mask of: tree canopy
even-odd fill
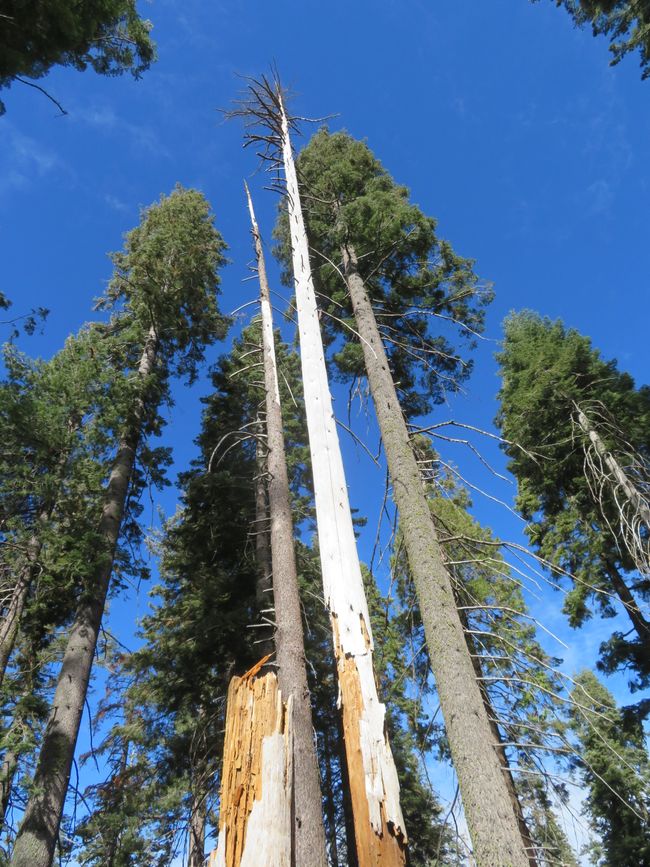
[[[82,71],[89,67],[99,74],[113,76],[129,71],[137,78],[150,66],[155,56],[155,47],[150,37],[151,23],[138,15],[135,0],[86,0],[80,3],[71,3],[66,0],[2,0],[0,7],[0,88],[6,88],[17,78],[40,79],[55,65],[69,66]],[[0,112],[4,111],[4,105],[0,100]]]

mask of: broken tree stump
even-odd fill
[[[228,692],[220,804],[218,847],[210,856],[209,867],[291,867],[292,853],[293,738],[292,729],[292,700],[283,701],[275,673],[270,672],[260,677],[251,676],[253,669],[246,676],[232,678]]]

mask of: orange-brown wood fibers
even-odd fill
[[[265,737],[277,732],[284,732],[286,722],[284,704],[279,700],[277,678],[273,671],[261,677],[235,677],[231,680],[228,692],[219,824],[220,838],[224,829],[226,842],[225,863],[228,867],[239,867],[245,844],[247,822],[255,801],[261,798],[261,782],[262,743]]]
[[[396,836],[386,820],[382,804],[382,831],[380,835],[371,827],[359,728],[359,722],[364,712],[364,707],[358,670],[354,658],[343,654],[338,641],[335,618],[333,618],[335,637],[335,647],[341,699],[346,759],[347,763],[354,822],[357,853],[359,867],[403,867],[406,863],[406,847],[402,835]]]

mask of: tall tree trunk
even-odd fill
[[[320,554],[325,600],[331,616],[345,737],[346,753],[355,823],[355,836],[360,867],[397,867],[406,861],[406,834],[399,798],[399,782],[385,728],[385,708],[378,698],[373,666],[373,645],[370,621],[358,556],[342,460],[330,394],[309,256],[309,251],[289,133],[288,121],[278,92],[281,115],[281,140],[286,182],[304,394],[313,474]]]
[[[455,600],[452,581],[446,567],[391,373],[386,352],[363,280],[359,273],[354,248],[349,244],[342,249],[346,281],[352,303],[374,404],[384,446],[402,533],[416,591],[452,757],[458,778],[464,809],[477,863],[482,867],[529,867],[503,771],[494,744],[489,721],[472,664]]]
[[[250,195],[246,186],[259,274],[266,404],[268,494],[275,622],[275,641],[279,687],[285,700],[291,697],[293,702],[294,787],[294,805],[295,860],[297,867],[327,867],[327,861],[320,781],[306,668],[306,659],[294,542],[294,535],[279,389],[271,304],[262,245]]]
[[[9,807],[13,785],[18,766],[18,753],[14,750],[6,750],[0,762],[0,828],[4,826],[7,812]]]
[[[609,560],[605,560],[605,568],[610,578],[614,591],[621,602],[639,638],[646,648],[648,655],[650,659],[650,623],[643,615],[630,589],[617,568],[609,561]]]
[[[147,379],[153,370],[157,345],[157,336],[153,325],[147,337],[138,369],[139,390],[130,417],[119,445],[106,492],[98,532],[102,545],[102,554],[79,602],[71,628],[34,777],[34,785],[17,838],[11,862],[12,867],[51,867],[60,826],[79,729],[83,713],[92,666],[111,576],[113,563],[145,410],[144,393]]]
[[[205,859],[205,839],[206,817],[206,805],[205,798],[203,793],[194,793],[192,799],[189,833],[189,850],[188,867],[203,867]]]
[[[492,735],[492,741],[502,768],[511,805],[516,817],[519,830],[524,848],[527,854],[530,867],[540,867],[535,854],[536,848],[526,821],[514,781],[500,728],[497,722],[496,715],[485,681],[483,680],[484,674],[479,657],[479,649],[473,636],[470,632],[465,611],[458,609],[461,619],[476,678],[480,686],[481,694],[489,722]]]
[[[259,645],[260,655],[265,656],[271,655],[274,651],[273,628],[264,617],[273,606],[272,585],[272,561],[269,528],[269,511],[267,493],[267,464],[264,446],[258,438],[256,448],[256,461],[257,475],[255,481],[255,523],[254,528],[257,571],[256,594],[257,615],[260,622],[258,632],[262,634],[255,643]],[[263,423],[259,419],[256,427],[258,435],[262,433]]]
[[[42,540],[37,531],[31,535],[26,547],[25,560],[13,593],[9,608],[0,626],[0,686],[2,685],[8,664],[15,645],[21,623],[23,613],[30,589],[38,573],[38,561],[42,548]],[[50,518],[55,505],[51,504],[42,510],[38,518],[37,527],[42,530]]]
[[[13,591],[10,604],[0,627],[0,686],[2,685],[13,649],[15,645],[25,605],[34,574],[34,563],[40,552],[40,546],[36,537],[32,536],[28,544],[28,561],[23,567]],[[32,551],[34,555],[34,562],[32,559]]]

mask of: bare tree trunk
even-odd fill
[[[18,767],[18,755],[16,751],[12,750],[6,750],[0,763],[0,828],[4,826],[6,816],[10,803],[14,780]]]
[[[292,867],[292,835],[293,767],[292,698],[284,703],[274,671],[255,678],[257,666],[242,678],[234,677],[229,685],[224,746],[224,756],[220,800],[218,848],[210,855],[210,867]]]
[[[529,867],[499,758],[495,750],[489,721],[475,674],[456,605],[452,582],[443,560],[441,549],[392,377],[387,356],[363,279],[359,276],[354,248],[349,243],[342,251],[346,279],[363,351],[368,378],[384,446],[402,533],[416,591],[452,757],[458,778],[464,809],[477,863],[482,867]]]
[[[205,798],[200,794],[194,793],[192,800],[189,834],[189,850],[188,867],[203,867],[205,859],[205,843],[206,809]]]
[[[2,685],[13,649],[15,645],[26,601],[32,581],[34,568],[30,558],[28,563],[24,565],[13,591],[9,607],[0,627],[0,686]],[[31,537],[28,547],[31,551],[35,546],[35,537]]]
[[[494,746],[502,768],[511,804],[516,817],[519,830],[524,848],[528,857],[530,867],[540,867],[535,854],[536,848],[527,823],[516,788],[510,765],[499,726],[496,720],[496,714],[487,687],[483,678],[484,674],[478,654],[479,650],[475,640],[469,631],[469,627],[465,611],[458,609],[461,619],[476,678],[479,684],[483,701],[488,718]]]
[[[360,867],[397,867],[406,861],[406,834],[399,798],[399,782],[385,728],[385,708],[378,698],[373,666],[373,646],[370,622],[358,556],[342,460],[330,394],[309,256],[309,251],[289,133],[288,121],[278,92],[281,111],[281,141],[286,181],[304,393],[314,484],[320,554],[325,598],[332,620],[349,778],[354,815],[357,852]]]
[[[262,245],[250,195],[246,188],[254,238],[260,287],[266,404],[268,494],[275,622],[275,642],[279,686],[283,696],[293,700],[294,758],[294,806],[295,862],[298,867],[327,867],[319,769],[312,721],[311,702],[306,670],[306,659],[294,542],[294,535],[279,389],[271,304]]]
[[[74,620],[71,626],[48,722],[41,748],[34,778],[34,785],[17,838],[11,862],[12,867],[51,867],[60,826],[79,729],[83,713],[92,666],[111,576],[114,557],[145,411],[143,390],[154,365],[157,345],[156,332],[152,325],[147,338],[138,369],[138,378],[141,385],[112,468],[97,533],[102,542],[103,552],[79,602]]]
[[[8,664],[15,645],[29,591],[37,574],[39,557],[42,549],[42,541],[35,532],[29,539],[26,549],[26,559],[15,587],[9,608],[0,626],[0,686],[2,685]],[[38,520],[38,527],[43,528],[51,516],[52,508],[42,510]]]
[[[606,562],[605,566],[615,592],[622,604],[639,638],[646,648],[650,659],[650,623],[643,615],[634,596],[618,570],[611,562]]]

